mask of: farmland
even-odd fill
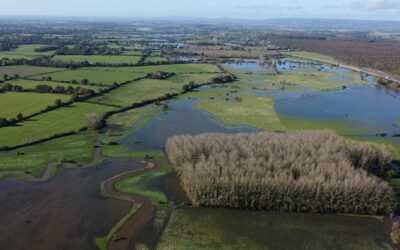
[[[27,57],[44,56],[52,55],[54,52],[55,51],[42,52],[38,52],[34,50],[36,49],[44,46],[46,45],[35,44],[31,44],[29,45],[21,45],[15,49],[9,50],[11,51],[3,52],[1,53],[2,57],[6,57],[11,56],[8,58],[11,58],[17,56]]]
[[[27,116],[44,110],[47,106],[54,105],[55,101],[58,99],[64,102],[69,100],[69,96],[65,95],[51,94],[23,93],[15,93],[9,92],[7,93],[0,94],[0,106],[2,109],[0,112],[0,117],[8,119],[12,118],[16,118],[17,114],[22,114],[23,116]]]
[[[83,134],[85,133],[56,139],[38,145],[28,146],[12,151],[0,153],[0,171],[14,171],[18,170],[25,171],[30,171],[35,176],[40,176],[46,166],[50,163],[58,162],[62,160],[79,164],[84,164],[92,160],[94,149],[91,145],[95,138],[95,134]],[[19,151],[19,156],[15,157],[18,153]]]
[[[28,143],[53,136],[56,134],[79,130],[85,126],[85,115],[89,113],[96,113],[100,115],[105,112],[112,110],[112,108],[105,106],[95,104],[83,103],[77,103],[70,106],[64,107],[51,112],[46,113],[36,116],[36,117],[18,124],[18,126],[12,127],[4,127],[0,129],[0,136],[2,139],[0,143],[0,147],[10,147]]]
[[[221,71],[215,65],[209,64],[172,64],[170,65],[145,66],[133,67],[129,67],[107,68],[93,68],[93,70],[100,69],[106,71],[110,71],[130,73],[134,72],[137,73],[148,73],[160,71],[171,72],[178,74],[189,74],[212,73],[217,73]]]
[[[27,66],[22,65],[20,66],[6,66],[0,67],[0,76],[4,77],[4,75],[9,75],[7,76],[13,77],[17,74],[20,77],[25,77],[44,74],[51,72],[62,71],[63,69],[47,67]]]
[[[127,84],[120,88],[104,95],[93,99],[94,102],[99,103],[113,105],[124,106],[128,106],[134,103],[138,103],[143,101],[157,98],[162,96],[168,93],[179,93],[182,89],[182,87],[190,82],[201,83],[205,83],[210,82],[213,75],[207,74],[185,74],[183,75],[177,75],[165,80],[149,79],[145,79]]]
[[[74,81],[82,82],[82,80],[87,79],[91,83],[110,85],[115,82],[120,83],[137,79],[142,77],[145,75],[139,73],[129,72],[111,71],[105,70],[101,69],[82,69],[62,71],[53,73],[40,75],[40,77],[32,77],[32,79],[40,79],[43,77],[51,77],[53,80],[70,82],[76,80]]]
[[[93,91],[97,92],[100,90],[105,88],[106,87],[93,86],[89,85],[77,84],[73,84],[60,82],[36,80],[22,79],[17,79],[19,80],[14,80],[7,82],[10,84],[23,87],[25,89],[30,90],[34,90],[37,86],[42,85],[46,85],[50,86],[54,88],[58,86],[61,86],[65,88],[71,87],[70,86],[75,88],[78,87],[89,89],[93,90]]]
[[[114,56],[92,55],[88,56],[76,55],[58,55],[54,57],[53,56],[53,60],[57,61],[57,60],[65,62],[82,62],[86,61],[93,65],[98,64],[137,64],[140,59],[140,56]]]

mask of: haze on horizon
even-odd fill
[[[200,1],[172,0],[167,1],[161,0],[149,0],[145,1],[129,0],[49,0],[0,0],[1,6],[0,15],[9,15],[64,16],[111,17],[149,18],[162,17],[188,17],[221,18],[258,19],[283,18],[323,18],[354,19],[377,20],[400,20],[400,0],[328,0],[324,1],[314,0],[282,0],[278,1],[252,0],[204,0]]]

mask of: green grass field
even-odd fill
[[[331,78],[335,76],[335,73],[325,72],[286,72],[281,74],[268,76],[267,79],[268,82],[273,82],[277,83],[283,81],[293,84],[302,86],[307,88],[311,90],[333,89],[342,87],[344,85],[349,86],[351,85],[364,84],[367,82],[362,81],[359,74],[355,72],[351,74],[351,81],[339,81],[331,80]]]
[[[232,209],[196,208],[183,206],[173,210],[167,226],[157,246],[158,249],[172,249],[176,250],[193,249],[203,249],[212,250],[221,249],[225,250],[232,249],[249,249],[253,250],[276,249],[327,249],[378,250],[391,249],[382,232],[382,222],[373,218],[333,215],[286,213],[259,211],[247,211]],[[147,249],[144,247],[136,249]]]
[[[0,152],[0,171],[12,171],[16,170],[31,171],[33,175],[40,176],[48,164],[59,161],[61,159],[70,162],[74,162],[81,165],[89,162],[93,159],[94,149],[92,143],[95,139],[95,134],[87,133],[81,133],[52,140],[36,145],[24,147],[17,150],[6,152]]]
[[[127,129],[131,127],[137,122],[142,119],[146,117],[147,114],[155,112],[161,109],[160,108],[160,107],[156,105],[148,105],[143,107],[130,110],[120,113],[118,113],[113,115],[107,119],[107,126],[111,128],[117,128],[121,130]]]
[[[12,77],[17,73],[20,77],[24,77],[38,75],[47,73],[51,72],[62,71],[65,69],[59,68],[45,67],[31,66],[23,65],[19,65],[17,66],[4,66],[0,67],[0,79],[3,79],[3,76],[6,74]]]
[[[177,93],[181,91],[183,86],[191,81],[198,83],[205,83],[210,81],[213,75],[207,74],[201,74],[197,75],[193,74],[183,74],[181,75],[177,75],[165,80],[145,79],[135,82],[126,85],[102,96],[97,97],[93,99],[94,102],[99,103],[123,106],[128,106],[134,103],[140,102],[144,100],[153,99],[160,97],[168,93]]]
[[[22,144],[35,141],[52,136],[55,134],[64,132],[75,131],[85,126],[85,115],[89,113],[96,113],[99,115],[112,109],[110,107],[101,105],[86,103],[74,103],[72,106],[65,107],[46,113],[37,116],[30,120],[21,123],[17,126],[0,128],[0,147],[21,145]]]
[[[15,49],[13,49],[9,51],[4,51],[0,54],[5,55],[9,55],[14,56],[12,55],[19,56],[33,57],[40,56],[49,56],[53,54],[54,52],[55,51],[41,52],[36,52],[35,49],[38,48],[45,46],[47,45],[33,44],[29,44],[31,45],[21,45]]]
[[[73,84],[57,82],[49,81],[41,81],[25,79],[17,79],[19,80],[14,80],[7,82],[13,85],[17,85],[22,87],[25,89],[35,89],[36,86],[45,84],[50,86],[54,88],[58,86],[62,86],[65,88],[71,86],[75,88],[79,86],[79,87],[83,88],[90,89],[97,92],[101,89],[105,89],[103,87],[86,85],[78,84]]]
[[[203,99],[198,102],[195,107],[198,109],[204,110],[216,116],[226,124],[233,125],[246,125],[258,128],[270,130],[287,130],[280,121],[278,116],[275,111],[273,101],[270,99],[262,97],[254,97],[243,93],[235,95],[243,99],[241,102],[230,102],[219,99],[210,100],[212,99]]]
[[[349,73],[348,80],[341,81],[334,78],[337,74],[330,72],[320,72],[316,71],[310,72],[298,72],[294,71],[288,72],[282,72],[279,74],[267,74],[263,75],[258,73],[258,72],[250,75],[246,74],[238,74],[235,70],[231,71],[236,74],[240,78],[240,83],[245,84],[252,88],[253,87],[257,89],[265,89],[270,90],[283,88],[287,91],[298,91],[299,89],[315,91],[333,89],[341,88],[343,86],[348,86],[366,84],[367,82],[361,80],[359,73],[353,72]]]
[[[99,69],[111,71],[124,72],[128,72],[147,73],[160,71],[173,72],[177,74],[188,73],[195,73],[193,74],[202,73],[217,73],[221,71],[213,64],[171,64],[169,65],[153,65],[149,66],[129,67],[123,67],[113,68],[109,67],[103,68],[91,68],[94,69]]]
[[[14,118],[20,113],[24,116],[28,116],[32,114],[40,111],[44,109],[48,106],[54,104],[58,98],[64,102],[69,100],[70,96],[66,95],[52,94],[26,93],[7,92],[0,94],[0,106],[1,108],[0,113],[0,117],[9,119],[10,118]]]
[[[115,72],[104,70],[102,68],[92,69],[87,68],[85,69],[70,70],[41,75],[39,78],[33,77],[33,79],[41,79],[41,77],[52,77],[53,80],[60,81],[70,81],[75,80],[79,82],[84,79],[88,79],[92,83],[100,83],[110,85],[115,82],[119,83],[140,78],[144,76],[144,74],[132,72],[119,72],[115,71]]]
[[[30,59],[33,58],[29,56],[19,55],[10,54],[6,52],[0,52],[0,60],[9,59],[9,60],[18,59]]]
[[[73,62],[80,62],[87,61],[91,64],[97,64],[95,63],[106,64],[135,64],[139,62],[140,56],[127,56],[123,55],[121,56],[117,55],[117,56],[95,55],[87,55],[89,56],[83,55],[58,55],[54,57],[53,58],[54,61]]]
[[[165,62],[166,60],[166,58],[165,57],[155,56],[150,56],[145,58],[145,62]]]

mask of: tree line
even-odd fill
[[[24,86],[9,84],[11,83],[6,83],[1,85],[0,92],[27,92],[48,93],[65,94],[70,95],[87,96],[91,96],[95,94],[95,91],[91,89],[84,88],[80,86],[75,86],[77,87],[70,86],[66,87],[58,85],[54,87],[46,84],[41,84],[37,85],[34,89],[27,89],[22,87]]]
[[[376,143],[352,141],[328,131],[302,131],[300,132],[276,133],[268,132],[232,135],[213,133],[208,133],[196,136],[184,135],[175,136],[167,140],[166,149],[168,158],[179,178],[184,189],[195,206],[227,207],[259,210],[263,209],[293,212],[373,214],[388,214],[394,211],[396,203],[395,193],[389,185],[376,176],[384,176],[390,169],[393,154],[388,147]]]

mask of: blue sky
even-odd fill
[[[81,0],[0,0],[0,15],[40,15],[63,16],[90,16],[121,17],[171,17],[176,16],[181,17],[234,18],[257,19],[280,18],[331,18],[364,19],[400,20],[400,0],[287,0],[198,0],[196,1],[190,0]]]

